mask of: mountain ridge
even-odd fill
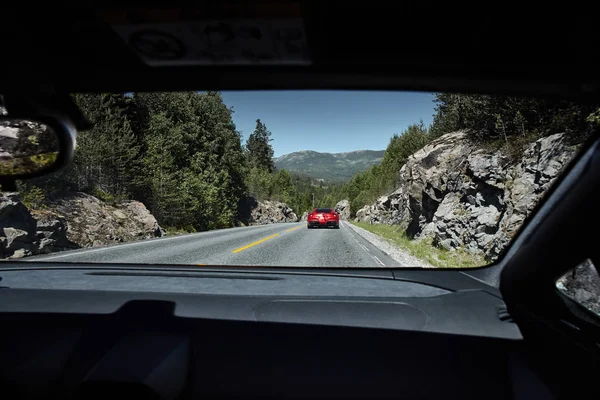
[[[378,165],[382,161],[385,150],[371,150],[366,149],[339,153],[318,152],[313,150],[303,150],[290,153],[274,158],[274,162],[277,169],[285,169],[291,172],[301,173],[316,179],[341,182],[349,179],[358,172],[363,172],[373,165]]]

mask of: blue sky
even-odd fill
[[[400,133],[409,125],[422,119],[427,126],[431,123],[434,110],[433,93],[367,91],[222,91],[225,104],[234,108],[233,118],[237,128],[242,132],[245,141],[256,125],[256,119],[261,119],[272,133],[272,145],[276,156],[302,150],[311,150],[333,153],[367,149],[374,150],[385,150],[393,133]]]

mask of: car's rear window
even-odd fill
[[[330,213],[332,210],[329,208],[319,208],[315,210],[317,211],[315,212],[320,213]]]

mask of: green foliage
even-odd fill
[[[273,174],[269,173],[267,170],[256,167],[252,167],[249,171],[247,178],[247,183],[248,191],[249,195],[255,197],[259,199],[268,199],[272,196],[273,192]]]
[[[88,190],[94,187],[116,194],[126,194],[132,182],[140,170],[136,162],[139,158],[139,144],[133,132],[130,122],[126,116],[127,109],[130,105],[131,99],[119,94],[78,94],[76,100],[78,105],[94,125],[91,130],[79,133],[77,139],[77,150],[74,162],[75,185]]]
[[[376,195],[366,190],[363,190],[350,200],[351,208],[351,215],[355,215],[358,210],[364,206],[374,202]]]
[[[54,164],[58,156],[58,152],[52,152],[50,153],[46,153],[27,156],[3,160],[0,160],[0,175],[19,175],[32,174],[46,169]]]
[[[383,160],[380,167],[382,176],[378,189],[388,189],[391,187],[395,187],[397,174],[400,169],[406,162],[411,155],[426,145],[430,139],[429,133],[421,120],[420,123],[411,125],[400,135],[394,135],[391,140],[385,152]]]
[[[165,232],[167,236],[172,236],[186,234],[191,233],[195,233],[197,232],[193,226],[192,225],[188,225],[183,227],[178,227],[168,226],[164,227]]]
[[[434,117],[430,132],[432,139],[444,134],[460,130],[468,131],[474,139],[483,142],[492,141],[500,139],[508,143],[511,136],[523,136],[536,137],[565,132],[571,135],[581,135],[587,133],[590,115],[598,107],[593,105],[578,104],[562,100],[552,99],[537,99],[521,97],[459,94],[441,93],[436,95],[435,101],[436,105]]]
[[[247,180],[249,195],[253,196],[260,200],[267,200],[280,201],[285,203],[297,212],[302,209],[303,197],[299,192],[297,186],[297,178],[285,170],[276,171],[271,174],[265,169],[254,167],[250,169]]]
[[[600,127],[600,108],[597,108],[594,112],[590,113],[590,115],[586,118],[586,122],[587,122],[594,126],[595,128]]]
[[[145,173],[136,180],[134,190],[135,195],[147,205],[159,221],[177,227],[192,225],[196,230],[207,230],[232,226],[237,209],[237,202],[246,192],[245,174],[246,170],[240,135],[236,130],[231,115],[232,111],[225,106],[220,93],[210,92],[204,94],[187,92],[183,93],[146,93],[133,95],[134,109],[131,113],[137,118],[133,126],[139,129],[138,137],[142,138],[143,157],[141,161]]]
[[[22,201],[28,208],[32,209],[36,209],[45,208],[46,196],[43,190],[36,186],[23,183],[20,183],[18,187],[21,197]]]

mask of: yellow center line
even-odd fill
[[[304,226],[302,225],[300,226],[299,226],[292,228],[286,229],[285,232],[290,232],[292,231],[300,228]]]
[[[249,244],[245,246],[239,248],[232,251],[232,253],[237,253],[241,251],[245,250],[251,247],[271,239],[276,237],[280,235],[279,234],[276,234],[269,236],[255,242]]]

